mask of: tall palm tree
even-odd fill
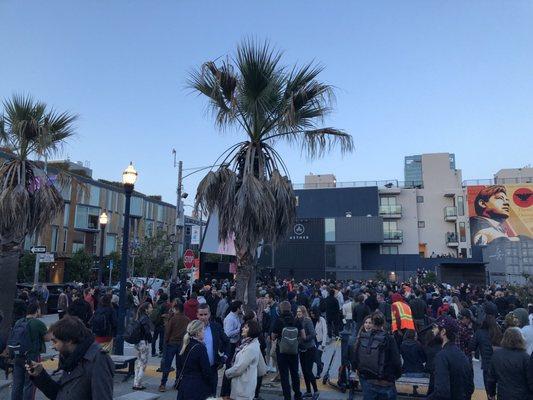
[[[275,144],[284,141],[295,144],[310,158],[319,157],[339,144],[342,153],[353,151],[352,137],[344,131],[330,127],[319,126],[330,111],[333,98],[332,87],[316,79],[323,68],[310,63],[301,67],[288,68],[281,65],[281,53],[271,48],[268,43],[261,44],[248,40],[239,45],[235,54],[222,61],[209,61],[190,74],[188,85],[195,92],[207,97],[215,118],[215,124],[219,129],[236,128],[244,136],[243,140],[228,148],[213,165],[221,165],[206,175],[199,184],[196,197],[196,207],[210,213],[217,212],[219,219],[219,240],[224,241],[230,239],[234,240],[237,257],[237,297],[251,307],[255,307],[255,268],[258,246],[262,243],[275,243],[284,238],[296,216],[296,202],[289,174]]]
[[[0,165],[0,277],[0,309],[4,317],[0,326],[0,334],[5,336],[9,330],[16,287],[19,258],[22,252],[25,236],[37,233],[47,224],[51,222],[64,205],[61,195],[43,169],[30,158],[47,157],[56,154],[66,140],[74,134],[73,123],[78,117],[67,112],[59,113],[28,95],[15,95],[3,102],[3,113],[0,117],[0,145],[10,150],[13,156]]]

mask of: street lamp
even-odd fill
[[[126,281],[128,269],[129,228],[130,210],[130,202],[135,183],[138,175],[131,162],[130,164],[123,173],[122,180],[125,192],[125,205],[121,260],[120,275],[119,303],[117,332],[115,353],[122,356],[124,352],[124,341],[123,337],[125,329],[126,294]]]
[[[104,210],[99,217],[99,222],[101,231],[100,232],[100,256],[98,274],[98,285],[99,287],[102,283],[104,264],[104,256],[105,234],[105,229],[108,222],[108,218],[107,214]]]

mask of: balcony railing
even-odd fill
[[[379,208],[379,215],[384,217],[387,218],[400,218],[402,214],[402,206],[400,205],[381,205]]]
[[[391,243],[402,243],[403,241],[403,231],[401,230],[385,230],[384,233],[384,242]]]
[[[454,232],[447,232],[445,235],[445,240],[448,247],[457,247],[459,244],[459,242],[457,234]]]
[[[293,189],[297,190],[308,189],[316,189],[339,188],[369,187],[377,186],[379,188],[423,188],[423,181],[409,181],[387,180],[371,180],[369,181],[359,181],[343,182],[333,181],[313,183],[293,183]]]
[[[445,221],[455,221],[457,218],[457,208],[453,206],[448,206],[444,207],[444,217]]]

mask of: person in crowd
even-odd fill
[[[228,338],[229,342],[227,353],[228,356],[226,368],[228,368],[233,358],[235,349],[240,339],[241,326],[243,321],[242,318],[243,313],[242,306],[242,302],[238,301],[233,301],[230,305],[228,313],[224,320],[224,332]],[[222,381],[221,394],[222,397],[230,395],[231,389],[231,384],[229,379],[225,374]]]
[[[322,361],[322,355],[325,348],[326,343],[327,339],[327,325],[326,321],[320,314],[320,309],[316,307],[311,309],[310,317],[314,325],[316,336],[316,345],[315,362],[317,366],[316,373],[316,379],[320,379],[323,370],[324,364]]]
[[[435,324],[432,324],[427,327],[421,332],[422,340],[423,347],[425,355],[425,371],[429,376],[429,382],[427,394],[428,396],[432,393],[434,389],[435,375],[435,359],[436,355],[442,348],[442,340],[438,334],[438,330]]]
[[[353,312],[353,318],[355,325],[355,332],[359,332],[363,323],[364,319],[370,314],[370,308],[365,304],[364,299],[364,295],[360,294],[356,298],[354,305]]]
[[[174,302],[172,315],[165,324],[164,341],[164,355],[162,369],[162,377],[159,389],[159,392],[165,392],[169,374],[171,370],[173,360],[176,358],[176,365],[177,363],[177,358],[182,346],[187,327],[190,321],[184,314],[184,307],[182,302],[176,299]]]
[[[11,396],[11,400],[33,400],[35,397],[35,387],[26,370],[25,364],[29,361],[37,363],[40,361],[40,354],[46,352],[45,341],[49,341],[49,336],[47,336],[47,326],[39,319],[41,315],[39,305],[36,301],[27,305],[27,312],[26,316],[16,321],[7,343],[13,359],[13,384]],[[23,338],[27,338],[26,342]]]
[[[186,333],[184,336],[183,343],[176,371],[177,380],[175,385],[178,392],[177,396],[177,400],[205,400],[211,395],[214,377],[211,371],[207,350],[204,344],[205,323],[197,319],[192,321],[188,324]]]
[[[407,303],[402,295],[398,293],[393,293],[391,297],[392,301],[391,310],[391,315],[392,319],[391,324],[391,330],[396,339],[398,344],[400,344],[404,333],[406,329],[415,330],[415,327],[413,319],[412,312],[410,307]]]
[[[306,392],[302,397],[312,397],[313,400],[318,399],[319,395],[315,376],[313,373],[312,368],[316,358],[316,334],[312,320],[309,317],[307,310],[304,306],[298,306],[297,311],[296,320],[300,323],[305,334],[300,337],[299,344],[299,353],[300,363],[306,387]],[[312,387],[313,392],[311,395],[311,388]]]
[[[277,340],[276,345],[276,355],[284,400],[291,400],[291,385],[295,400],[302,400],[302,395],[300,389],[300,382],[298,372],[298,341],[300,337],[305,338],[305,332],[302,326],[294,317],[291,312],[291,306],[288,301],[284,301],[279,304],[280,315],[275,321],[272,332],[272,341]],[[330,296],[336,301],[334,295],[334,291],[330,291]]]
[[[529,304],[528,308],[529,313],[527,323],[521,329],[522,334],[524,338],[526,345],[526,351],[530,356],[533,352],[533,305]]]
[[[462,311],[463,307],[458,297],[457,296],[453,296],[450,303],[450,310],[453,310],[452,315],[454,317],[459,319],[460,312]]]
[[[391,400],[396,399],[396,391],[395,382],[401,375],[401,358],[394,338],[384,330],[385,319],[381,313],[374,313],[372,316],[372,329],[368,332],[362,331],[356,341],[355,347],[351,361],[353,370],[358,372],[363,392],[363,399],[385,398]]]
[[[399,350],[403,360],[402,371],[403,375],[410,377],[422,377],[426,376],[425,371],[426,354],[421,344],[418,340],[416,330],[405,330],[404,337]]]
[[[261,355],[263,358],[265,369],[265,373],[257,377],[257,381],[256,386],[254,399],[260,398],[260,391],[262,384],[263,377],[268,371],[265,360],[266,360],[266,340],[264,336],[262,330],[258,337],[258,343],[259,341]],[[249,321],[253,321],[257,322],[260,330],[262,329],[261,324],[255,311],[250,310],[243,316],[243,327]],[[241,334],[241,343],[243,339]]]
[[[166,318],[171,307],[168,301],[168,295],[160,289],[158,290],[159,296],[153,308],[152,312],[150,316],[151,321],[154,328],[152,340],[151,345],[151,353],[153,357],[156,356],[163,357],[165,323]],[[159,339],[158,347],[156,349],[157,340]]]
[[[492,357],[494,351],[494,347],[499,347],[502,339],[502,333],[493,315],[487,314],[479,329],[474,332],[471,345],[471,350],[479,353],[481,358],[481,366],[485,390],[487,390],[488,384],[488,375]]]
[[[68,308],[68,315],[75,316],[79,318],[88,326],[89,320],[91,319],[92,315],[90,304],[81,297],[78,291],[74,291],[72,295],[73,300]]]
[[[204,343],[207,352],[210,369],[212,376],[211,381],[213,385],[210,389],[210,394],[216,397],[217,386],[218,382],[218,370],[224,366],[226,357],[225,353],[229,343],[229,341],[221,325],[215,321],[212,321],[209,305],[205,304],[206,305],[200,305],[197,312],[197,319],[204,324]]]
[[[378,308],[379,304],[375,290],[371,289],[368,289],[367,292],[368,296],[366,298],[364,302],[368,307],[371,313],[375,312]]]
[[[19,319],[24,318],[27,314],[27,309],[29,302],[28,295],[26,291],[22,291],[16,299],[15,299],[13,307],[12,324],[13,326]]]
[[[225,374],[231,381],[231,392],[230,396],[232,400],[250,400],[256,397],[256,387],[252,384],[258,377],[262,377],[266,372],[266,365],[263,356],[261,352],[258,338],[261,332],[260,326],[257,321],[251,319],[244,323],[242,330],[242,339],[236,349],[230,368],[226,369]]]
[[[379,293],[377,296],[378,302],[378,311],[379,311],[384,315],[385,319],[385,327],[387,330],[390,329],[391,324],[392,320],[391,311],[391,306],[389,302],[387,302],[383,293]]]
[[[58,316],[59,319],[63,318],[64,316],[67,312],[69,305],[69,300],[68,296],[63,289],[58,289],[59,293],[57,306]]]
[[[54,380],[56,373],[49,375],[40,363],[34,361],[26,366],[27,372],[35,386],[49,399],[60,400],[82,399],[87,400],[113,400],[113,385],[114,365],[107,352],[103,351],[99,344],[94,341],[94,337],[90,331],[79,318],[71,316],[65,316],[50,327],[52,346],[60,354],[58,367],[57,371],[63,371],[58,380]]]
[[[149,357],[149,346],[152,340],[152,332],[153,328],[149,316],[153,310],[151,303],[145,302],[139,306],[136,318],[140,326],[140,341],[134,346],[136,351],[135,372],[133,384],[133,390],[144,390],[147,388],[142,385],[142,381]]]
[[[343,318],[345,322],[345,329],[350,330],[352,329],[353,317],[352,318],[353,303],[353,299],[347,294],[349,293],[344,293],[344,302],[342,306],[342,312]]]
[[[409,304],[412,312],[413,320],[415,327],[416,331],[419,332],[426,327],[427,308],[427,304],[424,298],[424,293],[416,289],[414,297],[412,294]]]
[[[221,291],[219,292],[220,298],[218,302],[216,309],[216,316],[215,320],[219,323],[222,324],[227,312],[229,305],[226,294]]]
[[[41,294],[40,296],[41,300],[40,307],[43,315],[47,315],[48,313],[48,303],[50,295],[50,293],[48,289],[46,284],[43,283],[40,288]]]
[[[339,304],[335,296],[335,289],[331,288],[328,293],[328,295],[324,301],[326,318],[328,329],[328,337],[333,338],[331,339],[338,337],[339,333],[338,325],[339,315]]]
[[[185,314],[191,321],[196,319],[197,317],[197,313],[199,304],[196,293],[192,292],[194,293],[191,293],[190,298],[185,302],[184,307],[184,312]]]
[[[91,316],[93,312],[94,314],[95,307],[96,309],[96,304],[95,299],[93,295],[94,293],[94,289],[90,288],[86,288],[83,292],[84,300],[89,304],[91,311]]]
[[[428,400],[454,399],[463,400],[470,399],[474,391],[473,372],[472,367],[465,355],[455,343],[457,335],[459,331],[459,326],[456,320],[449,316],[443,316],[435,325],[434,334],[439,336],[442,341],[442,350],[437,353],[435,357],[434,389],[428,397]]]
[[[519,328],[515,327],[510,327],[504,332],[501,344],[501,348],[495,350],[492,356],[488,375],[486,388],[489,400],[497,397],[498,400],[517,399],[528,399],[533,397],[533,384],[528,376],[529,356],[526,351],[525,342]]]
[[[471,344],[474,333],[473,326],[473,317],[471,311],[467,308],[463,308],[458,315],[459,329],[456,342],[459,347],[465,354],[470,363],[472,363],[472,346]]]
[[[98,308],[93,315],[90,321],[90,324],[92,332],[95,336],[95,341],[100,344],[103,350],[111,353],[113,348],[113,338],[116,334],[117,324],[117,314],[111,304],[112,294],[105,294],[103,297]]]

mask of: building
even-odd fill
[[[304,188],[309,189],[317,188],[336,187],[336,179],[335,175],[331,174],[319,175],[315,175],[311,173],[311,174],[305,176]]]
[[[48,174],[60,191],[65,203],[63,211],[40,233],[38,238],[27,237],[24,250],[28,250],[33,244],[46,245],[48,252],[55,254],[55,263],[49,265],[49,282],[61,282],[69,274],[65,269],[65,261],[78,251],[82,250],[97,257],[100,251],[100,237],[99,216],[105,210],[109,219],[105,230],[104,251],[105,256],[121,249],[124,220],[125,194],[121,183],[92,178],[92,171],[86,166],[66,160],[48,162]],[[130,243],[138,243],[146,237],[151,237],[158,230],[162,230],[170,234],[174,232],[176,215],[174,205],[162,201],[161,196],[150,196],[134,191],[131,198],[130,215]],[[69,185],[60,187],[55,176],[65,172],[71,177]],[[9,158],[10,154],[0,152],[0,160]]]

